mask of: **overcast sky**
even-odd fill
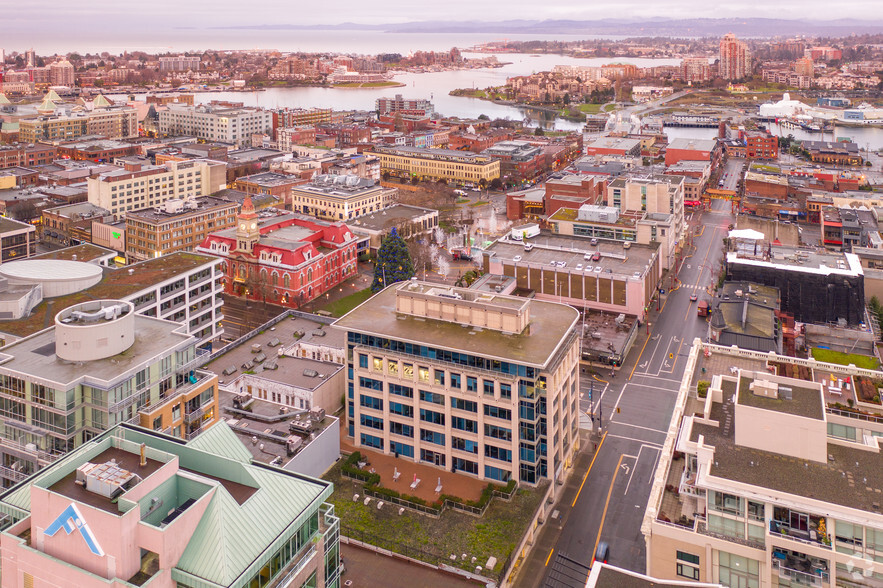
[[[301,0],[154,0],[139,3],[111,2],[50,3],[42,1],[7,3],[0,14],[0,40],[6,27],[24,27],[34,32],[51,30],[61,26],[91,31],[105,27],[131,27],[138,30],[150,25],[199,27],[273,24],[380,23],[431,20],[578,19],[672,17],[701,17],[724,18],[757,17],[795,19],[859,18],[865,20],[883,19],[883,0],[765,0],[730,1],[726,3],[704,0],[518,0],[438,0],[434,1],[392,0],[369,2],[362,0],[327,0],[323,2],[309,2]]]

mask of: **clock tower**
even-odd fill
[[[257,215],[250,197],[246,196],[243,202],[241,210],[237,217],[236,235],[237,243],[236,250],[251,254],[255,244],[259,241],[260,233],[258,226]]]

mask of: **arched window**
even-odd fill
[[[284,274],[284,286],[285,288],[289,288],[290,286],[290,277],[288,273]]]
[[[247,275],[247,270],[245,265],[240,265],[239,268],[239,274],[240,278],[245,279]]]
[[[313,295],[313,289],[311,285],[308,290],[308,298],[310,298],[311,299]]]
[[[310,284],[313,280],[313,273],[312,268],[309,268],[308,271],[308,275],[307,280]]]
[[[273,286],[277,286],[278,284],[278,273],[275,271],[273,271],[272,276],[272,284]]]
[[[304,285],[304,274],[302,273],[299,274],[299,278],[300,286],[303,287]]]
[[[265,282],[267,281],[268,273],[266,269],[261,269],[260,272],[260,279]]]

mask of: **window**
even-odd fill
[[[461,471],[469,473],[476,475],[478,474],[478,463],[458,457],[454,457],[452,461],[452,466],[454,471]]]
[[[478,443],[474,441],[463,439],[456,437],[452,437],[452,448],[458,450],[468,452],[474,454],[478,454]]]
[[[504,408],[494,406],[490,405],[484,405],[484,415],[490,417],[511,421],[511,410]]]
[[[471,433],[478,433],[478,428],[477,421],[472,420],[460,417],[452,417],[452,428],[465,431]]]
[[[369,368],[368,367],[368,356],[364,354],[359,354],[359,367],[365,369]]]
[[[375,436],[364,433],[362,433],[360,438],[361,440],[361,444],[365,446],[383,450],[384,444],[383,439]]]
[[[491,466],[485,465],[485,477],[491,479],[496,480],[502,482],[508,482],[510,478],[511,474],[508,470],[505,470]]]
[[[759,584],[759,561],[719,551],[719,582],[724,585],[736,588],[758,588]]]
[[[455,398],[451,398],[451,407],[457,409],[475,413],[477,411],[477,403],[473,401],[466,400]]]
[[[420,366],[418,369],[418,377],[421,382],[429,382],[429,368]]]
[[[394,434],[413,438],[413,426],[401,423],[394,421],[390,421],[390,432]]]
[[[362,414],[364,415],[360,415],[360,419],[361,425],[366,427],[373,428],[379,430],[383,430],[383,420],[384,419]]]
[[[420,420],[426,422],[439,425],[445,425],[445,415],[442,413],[425,409],[420,409]]]
[[[437,432],[426,429],[420,429],[420,437],[421,441],[427,442],[443,446],[445,445],[445,434]]]
[[[477,392],[477,378],[469,376],[468,375],[466,379],[467,383],[467,391],[472,392]]]
[[[485,457],[486,457],[512,463],[511,462],[511,450],[497,447],[490,445],[485,445]]]
[[[485,424],[484,427],[485,436],[506,441],[511,441],[512,437],[512,433],[510,429],[489,424]]]
[[[373,390],[381,392],[383,391],[383,382],[369,378],[363,377],[359,377],[359,384],[361,388]]]
[[[389,383],[389,393],[393,395],[398,395],[407,398],[413,398],[413,389],[409,387],[403,386],[397,384]]]
[[[461,388],[461,378],[460,374],[451,372],[449,375],[450,379],[450,387],[457,389]]]
[[[391,413],[410,418],[413,417],[413,408],[409,405],[404,404],[396,402],[390,401],[389,404],[389,412]]]
[[[434,381],[435,385],[441,386],[445,386],[445,373],[443,370],[439,370],[435,369],[434,372]]]
[[[511,399],[511,385],[504,383],[500,383],[499,388],[500,386],[500,399]]]
[[[381,372],[383,371],[383,359],[379,358],[374,358],[373,361],[373,367],[374,371]]]
[[[445,396],[441,394],[420,390],[419,395],[420,400],[443,406],[445,402]]]
[[[848,426],[829,422],[827,425],[828,435],[831,437],[856,441],[856,428]]]
[[[492,380],[483,380],[483,393],[486,395],[493,396],[495,391],[495,382]]]
[[[394,441],[390,441],[390,450],[397,456],[404,456],[412,458],[414,457],[414,450],[412,445],[405,444]]]
[[[384,400],[365,395],[360,395],[360,405],[367,408],[377,410],[383,410],[383,401]]]
[[[742,500],[739,496],[718,492],[708,492],[708,505],[711,509],[730,514],[739,515],[743,515]]]
[[[863,543],[863,526],[837,520],[835,523],[835,537],[838,544],[838,551],[841,551],[841,546],[845,545],[858,551],[861,551]]]
[[[689,579],[698,581],[700,576],[699,564],[700,560],[699,556],[680,551],[676,551],[677,567],[676,574],[680,577],[684,577]]]

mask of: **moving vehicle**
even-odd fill
[[[694,293],[690,297],[690,301],[693,302],[697,301],[698,297],[698,295]]]
[[[701,317],[707,317],[709,312],[709,305],[706,299],[698,302],[697,309],[697,315]]]
[[[451,253],[453,260],[463,260],[468,261],[473,259],[469,252],[466,248],[455,248],[451,250]]]
[[[593,561],[599,561],[607,565],[609,558],[609,553],[610,551],[608,543],[604,541],[599,542],[594,556]]]

